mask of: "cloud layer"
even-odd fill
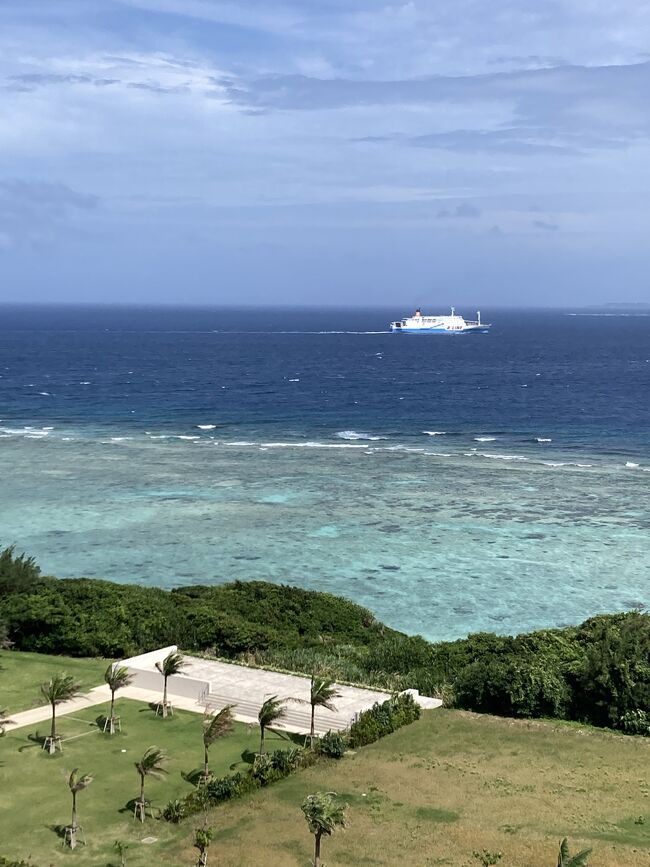
[[[0,182],[0,262],[11,297],[87,299],[89,271],[96,300],[180,300],[222,302],[406,302],[430,290],[436,299],[506,303],[569,302],[646,300],[650,102],[649,13],[637,3],[543,2],[527,9],[509,0],[496,0],[488,17],[478,0],[461,0],[453,6],[416,0],[379,4],[366,0],[223,0],[6,0],[0,8],[0,141],[4,157]],[[626,287],[611,289],[612,276],[623,261]]]

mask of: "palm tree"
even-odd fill
[[[44,748],[47,748],[50,754],[54,754],[56,750],[56,746],[60,739],[57,733],[56,726],[56,707],[60,704],[70,700],[79,695],[80,684],[75,681],[73,677],[64,673],[60,673],[53,676],[49,681],[42,684],[40,688],[42,695],[51,706],[52,710],[51,729],[50,736],[45,739]]]
[[[209,748],[215,741],[231,732],[233,725],[233,719],[232,710],[235,705],[231,704],[212,714],[206,711],[203,721],[204,770],[201,777],[203,782],[207,782],[210,778],[209,763]]]
[[[116,716],[115,715],[115,694],[118,689],[124,688],[132,682],[134,675],[129,672],[126,666],[120,666],[115,663],[110,663],[104,674],[104,679],[110,690],[111,696],[110,717],[108,721],[109,734],[113,735],[115,731]]]
[[[146,802],[144,793],[145,779],[148,776],[159,778],[168,772],[162,765],[167,759],[165,753],[159,747],[151,746],[145,752],[140,760],[134,764],[140,776],[140,794],[135,803],[134,816],[139,816],[144,823]]]
[[[69,836],[69,844],[71,849],[75,849],[77,842],[77,834],[79,827],[77,821],[77,811],[76,802],[77,794],[89,786],[93,781],[93,776],[89,775],[79,775],[79,769],[75,768],[71,773],[68,781],[68,785],[72,796],[72,810],[71,823],[68,830]]]
[[[199,853],[199,859],[197,863],[197,867],[206,867],[208,858],[208,853],[207,851],[214,835],[214,830],[210,827],[206,826],[195,830],[195,838],[194,847],[198,849]]]
[[[278,699],[277,694],[264,701],[258,714],[258,718],[261,736],[259,755],[264,754],[265,734],[265,730],[273,724],[285,717],[287,710],[285,706],[285,700]]]
[[[330,836],[337,827],[346,827],[347,822],[346,811],[346,805],[338,803],[334,800],[335,793],[328,793],[318,792],[307,797],[301,806],[302,811],[308,824],[310,832],[315,836],[315,846],[313,867],[321,867],[321,839],[324,834]]]
[[[311,678],[310,700],[311,708],[311,714],[310,737],[312,744],[315,736],[315,711],[316,707],[322,707],[332,711],[336,710],[333,700],[341,696],[341,693],[337,691],[335,683],[333,680],[321,676],[317,676],[313,674]]]
[[[589,857],[592,851],[591,849],[585,849],[574,855],[570,856],[567,838],[564,838],[560,844],[557,867],[587,867]]]
[[[162,714],[163,718],[167,718],[168,712],[167,689],[167,681],[170,676],[178,674],[186,664],[181,653],[177,651],[171,651],[162,662],[159,661],[155,663],[157,669],[163,675],[164,681],[164,686],[162,706]]]

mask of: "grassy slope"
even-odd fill
[[[197,768],[202,760],[201,715],[179,712],[170,721],[157,718],[147,706],[124,699],[118,701],[125,733],[111,737],[99,733],[96,720],[108,707],[98,706],[59,720],[62,736],[73,738],[64,743],[64,753],[49,758],[29,736],[47,731],[47,723],[8,734],[0,740],[0,854],[33,859],[39,867],[76,863],[85,867],[103,867],[115,860],[112,848],[113,841],[118,838],[129,842],[129,867],[140,867],[160,863],[161,855],[168,843],[185,831],[162,821],[148,820],[144,826],[135,821],[125,804],[139,793],[139,778],[133,764],[151,744],[159,745],[169,754],[168,775],[161,780],[149,779],[145,790],[156,808],[192,789],[181,775]],[[80,820],[89,844],[72,852],[63,848],[54,826],[70,821],[70,797],[66,778],[74,767],[96,776],[90,788],[79,795]],[[224,774],[234,765],[245,767],[242,757],[248,758],[259,745],[258,728],[236,723],[234,733],[211,747],[211,764],[215,773]],[[290,745],[286,737],[269,732],[266,746],[270,750]],[[139,841],[149,835],[159,838],[154,845],[144,845]],[[179,862],[193,864],[193,855]]]
[[[248,799],[220,808],[211,819],[218,831],[213,848],[220,867],[305,867],[309,862],[312,842],[299,808],[304,795],[317,790],[336,790],[350,805],[350,829],[324,841],[324,860],[331,865],[423,867],[430,865],[461,867],[478,863],[471,854],[476,850],[502,851],[501,867],[548,867],[556,863],[558,842],[566,834],[574,851],[586,845],[594,848],[592,867],[647,867],[650,842],[650,786],[647,773],[650,760],[650,741],[552,723],[515,721],[451,711],[433,711],[411,726],[330,766],[310,769]],[[183,849],[172,847],[165,852],[162,864],[191,864],[188,828]],[[645,824],[634,824],[641,815]]]
[[[15,651],[3,651],[0,655],[0,708],[6,708],[12,714],[44,703],[39,693],[40,684],[50,679],[52,675],[62,671],[74,676],[82,685],[82,690],[87,690],[103,682],[103,674],[108,663],[106,660],[89,658],[83,659]]]

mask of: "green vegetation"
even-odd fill
[[[414,700],[411,694],[407,693],[395,697],[380,704],[376,703],[373,707],[361,713],[351,726],[348,739],[350,748],[355,748],[372,743],[404,726],[409,724],[420,718],[421,710]]]
[[[323,835],[331,836],[337,827],[346,827],[346,806],[338,802],[332,793],[317,792],[308,796],[303,802],[301,808],[308,825],[310,831],[314,836],[314,856],[313,867],[321,867],[321,843]]]
[[[425,695],[442,695],[447,705],[506,716],[563,718],[648,735],[650,710],[650,615],[638,612],[594,617],[579,626],[539,631],[514,637],[482,632],[454,642],[431,643],[418,636],[406,636],[380,625],[368,610],[335,596],[261,582],[239,583],[213,587],[180,587],[172,592],[95,580],[43,578],[33,560],[8,548],[0,556],[0,632],[19,649],[84,656],[124,657],[171,643],[189,649],[310,674],[321,671],[323,681],[342,680],[394,690],[416,688]],[[2,704],[14,711],[14,705],[1,692]]]

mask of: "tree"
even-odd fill
[[[47,682],[41,684],[41,694],[51,706],[52,712],[50,736],[45,741],[44,748],[48,748],[49,754],[55,754],[57,743],[60,739],[57,733],[56,724],[56,710],[57,706],[76,697],[80,694],[80,684],[75,681],[73,677],[62,672],[54,676]]]
[[[109,734],[113,735],[115,731],[116,716],[115,715],[115,694],[118,689],[124,688],[132,682],[134,675],[129,672],[126,666],[120,666],[115,663],[110,663],[104,674],[104,679],[111,692],[111,696],[110,717],[108,721]]]
[[[208,848],[214,836],[214,832],[212,828],[208,826],[195,830],[195,838],[194,847],[198,849],[199,853],[199,859],[197,863],[197,867],[206,867],[208,858]]]
[[[33,590],[40,580],[40,570],[33,557],[28,557],[24,554],[15,555],[15,546],[11,545],[0,552],[0,597]]]
[[[332,679],[328,679],[320,676],[312,675],[311,680],[310,698],[311,712],[310,737],[312,744],[315,734],[315,711],[316,707],[322,707],[332,711],[336,710],[333,700],[340,697],[341,693],[337,691],[335,683]]]
[[[260,727],[260,755],[264,754],[265,734],[266,729],[283,718],[284,718],[287,712],[285,705],[285,700],[278,699],[277,694],[264,701],[258,714],[258,719]]]
[[[307,822],[310,831],[314,836],[314,867],[321,867],[321,840],[323,835],[330,836],[337,827],[346,827],[347,823],[346,810],[346,805],[340,803],[335,800],[335,793],[328,793],[318,792],[308,796],[302,804],[301,808]]]
[[[570,857],[567,838],[564,838],[560,844],[557,867],[587,867],[589,857],[592,851],[591,849],[585,849]]]
[[[154,778],[159,778],[168,773],[163,764],[167,759],[165,753],[159,747],[151,746],[145,752],[140,760],[134,764],[140,776],[140,794],[135,804],[134,815],[139,817],[144,823],[146,802],[144,790],[146,777],[150,776]]]
[[[86,788],[92,783],[94,778],[90,775],[80,775],[77,767],[71,773],[68,780],[68,784],[72,797],[72,809],[71,824],[67,830],[70,848],[73,849],[77,846],[77,834],[79,827],[77,820],[77,794]]]
[[[235,705],[231,704],[226,706],[214,714],[206,712],[203,721],[204,769],[202,775],[202,779],[205,783],[210,779],[209,762],[209,748],[215,741],[231,732],[233,727],[233,719],[232,710]]]
[[[173,675],[179,674],[185,665],[185,662],[181,653],[177,651],[171,651],[162,662],[159,661],[155,663],[157,669],[162,675],[164,679],[164,686],[162,706],[162,714],[163,718],[167,718],[168,713],[167,686],[168,678]]]

